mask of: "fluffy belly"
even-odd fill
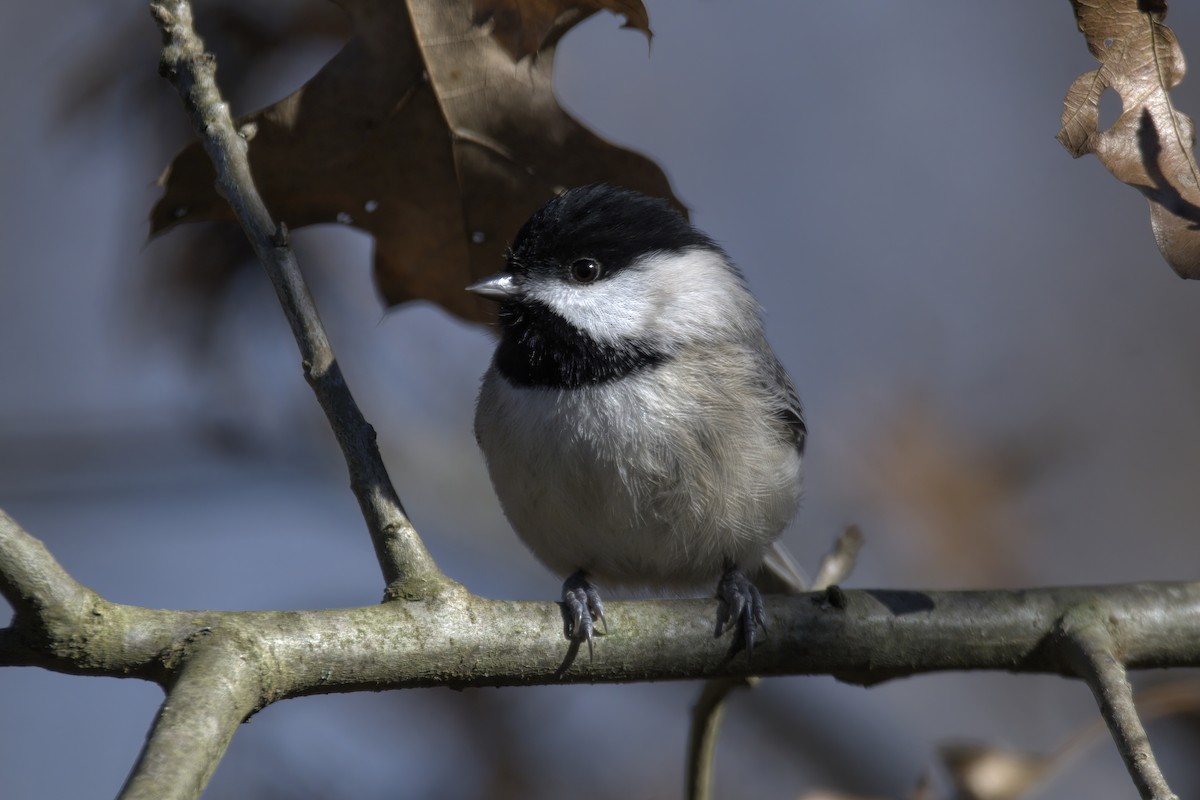
[[[488,375],[481,396],[475,426],[501,505],[518,535],[541,561],[563,577],[581,568],[604,584],[664,588],[702,585],[713,581],[731,561],[749,570],[760,562],[763,550],[793,517],[799,496],[800,456],[760,414],[713,414],[721,399],[690,391],[675,394],[692,400],[664,402],[661,373],[654,384],[635,379],[582,391],[515,389],[498,376]]]

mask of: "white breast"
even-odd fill
[[[718,348],[704,353],[704,360],[681,358],[620,380],[576,390],[513,387],[492,368],[485,377],[476,414],[476,430],[500,502],[514,529],[540,560],[563,577],[581,568],[607,585],[674,587],[712,582],[730,561],[751,569],[795,513],[800,491],[800,455],[780,434],[752,370],[739,369],[745,354]],[[722,361],[723,385],[713,381],[711,365]]]

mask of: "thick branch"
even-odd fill
[[[744,655],[728,659],[729,637],[713,638],[716,603],[712,599],[611,602],[610,633],[597,642],[595,659],[574,659],[561,635],[561,612],[556,604],[491,600],[452,590],[436,599],[347,609],[282,612],[186,612],[138,609],[163,620],[189,620],[195,629],[235,630],[270,653],[272,663],[261,667],[271,675],[272,699],[308,694],[437,686],[465,687],[695,679],[726,676],[827,674],[864,685],[911,675],[944,671],[986,670],[1076,675],[1060,650],[1057,621],[1079,605],[1102,606],[1114,619],[1132,623],[1118,642],[1130,668],[1200,667],[1195,620],[1200,612],[1200,583],[972,592],[843,591],[844,609],[829,605],[824,594],[765,598],[771,634],[748,664]],[[61,659],[50,668],[78,672]]]
[[[1107,620],[1115,651],[1128,669],[1200,666],[1200,582],[996,591],[936,592],[843,589],[832,603],[827,593],[765,597],[770,636],[755,648],[753,664],[744,655],[728,658],[729,638],[714,639],[715,599],[630,601],[605,604],[611,632],[597,641],[595,660],[573,658],[561,634],[561,611],[556,603],[489,600],[452,587],[427,600],[345,609],[275,612],[198,612],[148,609],[105,602],[99,637],[92,628],[93,607],[41,634],[44,640],[8,650],[1,660],[11,664],[36,665],[67,673],[146,677],[151,670],[178,670],[186,655],[210,639],[251,643],[270,700],[306,694],[436,686],[454,687],[674,680],[754,675],[825,674],[868,685],[907,675],[952,670],[995,670],[1075,676],[1076,670],[1063,653],[1062,619],[1082,608]],[[11,574],[10,552],[41,552],[35,571],[61,569],[39,543],[9,520],[0,530],[15,545],[0,551],[0,573]],[[12,640],[11,629],[0,635],[0,644]]]
[[[215,58],[206,51],[193,29],[190,5],[182,0],[151,3],[151,11],[163,32],[164,45],[160,70],[175,85],[217,171],[217,190],[228,202],[276,290],[300,350],[306,376],[337,437],[350,472],[351,485],[368,526],[386,582],[386,598],[422,596],[446,582],[417,535],[384,468],[376,443],[374,430],[363,417],[347,387],[288,242],[286,227],[274,223],[254,184],[247,157],[249,130],[239,135],[215,84]]]
[[[715,600],[616,602],[607,605],[611,634],[601,637],[594,659],[575,660],[577,646],[568,648],[561,637],[561,612],[556,604],[487,600],[452,585],[428,599],[350,609],[285,612],[188,612],[137,608],[100,600],[50,616],[18,612],[17,624],[0,632],[0,663],[36,665],[67,673],[142,677],[174,687],[127,792],[183,797],[205,779],[227,745],[236,720],[275,700],[309,694],[437,686],[461,687],[747,677],[751,675],[829,674],[866,685],[907,675],[948,670],[997,670],[1082,676],[1092,684],[1146,798],[1171,798],[1155,768],[1146,766],[1148,747],[1127,695],[1123,668],[1200,667],[1200,582],[1012,591],[940,592],[851,590],[765,598],[770,636],[756,648],[752,665],[743,654],[730,659],[728,637],[714,639]],[[0,518],[0,570],[5,588],[36,585],[27,576],[64,575],[49,553],[5,515]],[[175,755],[199,746],[197,731],[204,734],[203,747],[178,771],[171,793],[161,789]]]

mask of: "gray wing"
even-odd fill
[[[785,369],[773,352],[768,349],[765,354],[769,362],[770,376],[770,396],[773,402],[772,411],[779,420],[784,423],[791,438],[798,452],[803,455],[805,448],[807,433],[802,407],[797,390]]]
[[[802,456],[805,448],[807,433],[802,407],[797,390],[785,369],[773,352],[767,348],[766,352],[769,371],[769,393],[772,411],[793,443],[798,453]],[[766,551],[757,586],[765,593],[795,593],[807,591],[810,582],[808,576],[777,538]]]

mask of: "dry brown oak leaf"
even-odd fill
[[[542,0],[340,0],[354,32],[344,48],[298,91],[277,103],[238,120],[250,139],[249,155],[254,179],[274,217],[292,227],[334,221],[360,228],[374,236],[374,277],[388,305],[424,298],[467,320],[493,319],[494,307],[463,290],[466,284],[500,270],[505,246],[530,213],[564,187],[607,181],[668,199],[682,209],[663,171],[649,158],[616,146],[586,129],[559,106],[552,89],[553,51],[561,35],[600,6],[628,15],[626,25],[650,33],[641,2],[546,2]],[[165,192],[151,213],[151,236],[182,222],[232,218],[230,209],[215,191],[213,167],[196,143],[179,153],[160,180]],[[532,44],[537,52],[514,59]]]
[[[514,60],[533,55],[549,46],[574,25],[597,11],[607,10],[625,17],[624,27],[642,31],[648,38],[652,36],[647,11],[641,0],[547,0],[474,0],[476,23],[490,22],[492,36],[501,44]]]
[[[1078,25],[1100,67],[1075,79],[1065,98],[1061,129],[1056,137],[1074,157],[1093,152],[1116,178],[1140,190],[1150,203],[1152,229],[1163,257],[1182,278],[1200,278],[1200,175],[1193,149],[1196,136],[1191,118],[1174,109],[1168,91],[1183,79],[1185,68],[1183,54],[1174,33],[1161,22],[1166,14],[1166,3],[1159,0],[1115,0],[1103,3],[1072,0]],[[1099,131],[1099,104],[1102,93],[1110,87],[1121,96],[1122,114],[1109,129]]]

